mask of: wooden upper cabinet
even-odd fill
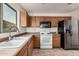
[[[36,19],[33,15],[33,18],[32,16],[30,17],[31,23],[31,27],[36,27]]]
[[[27,25],[27,13],[25,9],[22,9],[20,13],[20,26],[22,27],[26,27]]]
[[[58,22],[57,18],[53,18],[52,16],[51,21],[52,27],[57,27],[58,26]]]
[[[71,16],[60,16],[62,17],[57,17],[57,20],[60,21],[67,20],[71,20]]]
[[[31,22],[31,26],[34,27],[39,27],[40,25],[40,17],[32,16],[30,18]]]
[[[40,27],[40,23],[41,17],[38,17],[37,15],[36,20],[36,27]]]
[[[27,27],[31,27],[31,20],[29,15],[27,13],[27,20],[26,18],[27,23]]]
[[[64,20],[71,20],[71,17],[69,16],[30,16],[31,26],[32,27],[40,27],[40,22],[45,21],[51,21],[51,26],[54,27],[58,27],[58,22]],[[30,24],[30,23],[29,22],[29,24]]]

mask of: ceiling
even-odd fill
[[[20,5],[28,11],[28,13],[67,13],[78,9],[79,7],[79,3],[21,3]]]

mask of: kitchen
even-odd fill
[[[0,41],[1,41],[0,46],[0,55],[8,55],[13,56],[11,55],[18,56],[27,56],[38,55],[36,54],[40,55],[44,53],[40,52],[41,50],[45,51],[45,50],[53,52],[52,51],[55,49],[62,51],[66,51],[67,52],[68,49],[71,52],[70,50],[74,50],[73,53],[77,48],[77,50],[79,49],[78,38],[78,24],[79,26],[78,20],[74,20],[74,19],[78,19],[77,16],[75,16],[78,11],[79,13],[79,11],[74,9],[77,9],[79,6],[79,4],[74,3],[68,4],[70,3],[54,3],[56,4],[52,3],[51,4],[49,3],[44,3],[46,4],[40,3],[33,3],[35,4],[29,3],[3,3],[5,4],[0,4],[0,13],[1,17],[0,18],[1,19],[0,26],[1,24],[0,29],[1,27],[0,31],[1,32],[0,37],[1,38]],[[10,25],[3,25],[5,24],[7,23],[2,22],[2,18],[4,20],[8,17],[10,17],[11,20],[11,17],[12,17],[16,18],[16,22],[13,21],[14,24],[12,24],[13,27],[12,27],[11,26],[11,23],[10,24],[8,23]],[[15,15],[16,13],[16,16],[11,16],[6,16],[5,11],[6,13],[6,9],[11,9],[8,12],[10,11],[10,15],[12,11],[13,12],[12,15],[14,14]],[[9,31],[7,30],[8,29],[7,27],[9,26],[10,27]],[[14,32],[17,30],[19,29],[19,31],[18,32]],[[65,53],[63,53],[66,55],[69,53]],[[6,31],[7,31],[10,33],[6,33]],[[14,27],[16,27],[18,28],[13,28]],[[11,31],[11,27],[12,28],[12,31]],[[9,45],[12,44],[13,46]],[[9,19],[10,23],[11,21]],[[52,56],[53,54],[51,53],[51,54]],[[61,52],[60,55],[62,55]],[[74,28],[75,25],[75,30]],[[6,51],[11,51],[9,52]],[[37,52],[34,51],[39,51]],[[48,52],[47,52],[46,53],[50,53]],[[4,28],[5,28],[6,28],[5,30]],[[75,31],[76,29],[76,33]],[[5,33],[3,33],[4,31]],[[5,41],[6,39],[6,43]],[[51,55],[49,54],[47,54],[49,55]],[[72,55],[71,53],[70,55]],[[76,55],[75,53],[74,55]],[[1,8],[2,7],[4,8]],[[69,8],[71,9],[68,9]],[[8,40],[10,41],[7,41]],[[2,27],[3,26],[3,28]]]

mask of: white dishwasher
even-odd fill
[[[52,40],[52,34],[51,33],[47,34],[48,33],[44,34],[46,33],[41,33],[40,36],[40,48],[52,48],[53,41]]]

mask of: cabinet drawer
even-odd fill
[[[60,34],[54,34],[53,37],[56,38],[60,38]]]

